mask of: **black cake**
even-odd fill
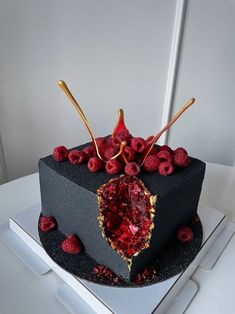
[[[42,205],[42,214],[45,216],[51,216],[55,218],[57,222],[59,230],[66,235],[77,234],[81,240],[87,253],[98,263],[107,266],[117,274],[131,280],[148,265],[153,261],[169,242],[175,234],[178,227],[182,225],[186,225],[192,218],[194,214],[196,214],[205,171],[205,163],[192,157],[190,167],[176,168],[173,175],[169,176],[163,176],[156,172],[141,172],[139,178],[152,195],[157,195],[157,201],[155,205],[156,212],[153,219],[154,227],[152,231],[149,247],[141,251],[138,255],[133,257],[131,266],[129,269],[127,261],[120,256],[120,254],[113,249],[102,234],[98,219],[99,211],[97,197],[97,191],[102,185],[107,183],[113,177],[119,177],[107,174],[105,170],[95,173],[90,172],[86,164],[76,165],[71,164],[68,160],[61,162],[56,162],[51,155],[39,160],[39,168]],[[79,150],[92,144],[88,143],[75,148]]]

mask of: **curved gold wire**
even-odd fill
[[[62,80],[61,79],[58,83],[58,84],[60,87],[62,89],[69,99],[74,106],[76,110],[77,110],[86,126],[91,137],[91,138],[96,150],[97,156],[104,161],[105,161],[101,156],[99,152],[98,146],[94,135],[92,131],[89,123],[85,115],[80,106],[74,97],[64,81]]]
[[[122,141],[120,147],[119,152],[115,155],[110,158],[111,159],[115,159],[119,156],[122,155],[122,154],[124,150],[127,145],[127,142],[126,141]]]
[[[143,165],[147,157],[151,151],[153,147],[158,140],[165,131],[170,128],[183,113],[195,102],[195,98],[192,98],[179,110],[167,124],[154,138],[147,152],[144,157],[143,162],[142,160],[141,166]]]

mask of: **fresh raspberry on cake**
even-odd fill
[[[81,241],[78,237],[78,236],[74,234],[67,237],[68,238],[63,241],[61,246],[64,252],[72,254],[80,254],[84,249],[84,248]]]
[[[134,176],[138,176],[140,174],[141,170],[139,165],[135,162],[129,162],[125,167],[125,172],[127,175]]]
[[[54,218],[50,216],[41,216],[40,221],[40,228],[43,232],[47,232],[55,229],[57,225],[55,218]]]
[[[159,158],[155,155],[148,155],[144,162],[143,168],[144,166],[145,171],[150,172],[152,172],[157,171],[161,162]]]
[[[119,148],[116,146],[117,147],[113,146],[110,146],[106,148],[102,155],[105,160],[107,161],[109,160],[119,152]]]
[[[106,169],[107,173],[112,175],[117,174],[121,171],[122,167],[121,161],[120,163],[118,160],[114,159],[110,159],[106,164]]]
[[[69,152],[68,156],[70,163],[77,165],[78,164],[82,164],[85,160],[85,154],[81,151],[77,150],[73,150]]]
[[[120,132],[114,136],[112,141],[113,145],[119,145],[122,143],[120,142],[126,141],[128,145],[129,144],[130,144],[132,137],[128,130],[124,130]]]
[[[171,153],[172,153],[172,149],[167,145],[164,145],[160,147],[160,151],[167,151]]]
[[[65,161],[67,159],[68,155],[68,151],[66,147],[64,146],[57,146],[59,147],[55,147],[53,151],[53,158],[57,161]]]
[[[136,157],[136,153],[135,152],[131,147],[127,146],[127,148],[126,146],[123,153],[125,158],[128,162],[130,162],[134,161]]]
[[[83,152],[85,156],[85,160],[87,160],[87,161],[92,157],[94,156],[95,152],[92,146],[88,146],[84,148],[83,147],[82,152]]]
[[[146,143],[147,146],[152,144],[153,141],[155,137],[153,135],[149,136],[146,140],[145,139]]]
[[[143,138],[139,137],[136,137],[131,139],[131,147],[135,152],[139,153],[143,153],[145,151],[146,147],[146,142]]]
[[[193,232],[191,228],[186,226],[184,227],[179,227],[177,231],[177,238],[182,242],[188,242],[192,241],[193,237]]]
[[[103,169],[104,167],[104,163],[100,158],[96,157],[91,157],[88,162],[88,167],[91,172],[97,172]]]
[[[180,167],[187,167],[191,162],[191,158],[186,154],[182,152],[178,152],[180,153],[175,153],[174,156],[174,164]]]
[[[167,161],[171,163],[173,162],[173,156],[169,151],[165,150],[163,151],[161,151],[157,153],[158,158],[162,161]]]
[[[166,176],[172,174],[174,171],[174,165],[171,163],[167,161],[163,162],[161,162],[159,166],[159,173],[164,176]]]
[[[177,147],[179,148],[176,148],[174,152],[175,154],[180,153],[188,154],[186,150],[182,147]]]

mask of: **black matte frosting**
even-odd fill
[[[153,230],[149,249],[144,250],[137,256],[133,258],[131,273],[129,272],[126,261],[114,250],[109,245],[106,240],[102,235],[97,219],[98,215],[98,207],[96,191],[101,185],[109,181],[112,177],[104,171],[96,173],[91,173],[87,167],[87,164],[77,165],[72,165],[69,161],[61,162],[56,162],[51,155],[40,160],[39,165],[40,183],[43,215],[52,215],[57,221],[59,229],[62,233],[69,235],[75,233],[80,237],[85,247],[87,253],[98,263],[106,265],[116,273],[131,279],[152,261],[156,258],[157,254],[169,243],[175,233],[178,226],[187,224],[196,212],[201,191],[205,170],[205,163],[199,160],[192,158],[191,164],[186,168],[177,168],[172,175],[165,177],[157,173],[141,173],[140,178],[152,194],[158,196],[154,221],[155,226]],[[91,143],[78,146],[77,149],[81,149]]]

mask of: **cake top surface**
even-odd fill
[[[75,165],[70,163],[68,159],[62,162],[58,162],[54,159],[52,155],[48,156],[40,159],[39,164],[42,163],[62,176],[75,183],[87,190],[91,192],[96,193],[98,188],[103,184],[107,183],[110,179],[118,176],[108,174],[104,169],[96,173],[91,173],[86,164]],[[197,159],[191,157],[191,163],[189,167],[181,168],[176,168],[173,175],[167,176],[163,176],[157,172],[141,172],[139,177],[145,184],[152,194],[156,194],[159,196],[163,196],[167,193],[172,189],[176,187],[187,183],[187,181],[192,179],[197,172],[204,171],[205,167],[205,163]],[[87,143],[71,149],[83,150],[83,148],[91,145],[91,143]]]

